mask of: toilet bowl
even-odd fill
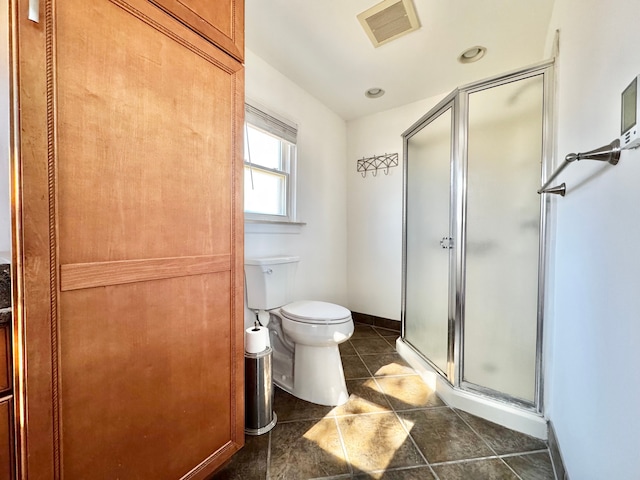
[[[280,361],[274,369],[274,383],[298,398],[322,405],[341,405],[349,399],[338,345],[349,339],[355,331],[350,311],[343,307],[330,303],[314,301],[298,301],[281,307],[277,314],[285,340],[289,340],[293,345],[293,350],[284,350],[289,354],[286,361],[293,364],[293,376],[288,378],[283,377],[282,373],[290,372],[289,368],[280,370]]]
[[[349,399],[338,345],[352,337],[354,328],[351,312],[342,306],[320,301],[299,301],[289,302],[289,290],[293,277],[292,271],[299,258],[288,256],[256,259],[245,259],[245,273],[247,285],[247,306],[259,313],[259,317],[267,320],[273,356],[272,365],[274,383],[284,390],[301,399],[323,405],[341,405]]]

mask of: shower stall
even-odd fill
[[[553,63],[546,63],[458,88],[403,133],[404,157],[402,333],[397,350],[426,377],[430,377],[448,404],[544,439],[546,427],[541,415],[543,395],[542,334],[544,311],[549,195],[536,194],[552,154],[552,121]]]

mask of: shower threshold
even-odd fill
[[[438,373],[409,345],[399,337],[396,342],[396,349],[398,353],[422,378],[432,389],[436,391],[443,401],[450,406],[467,412],[503,426],[543,440],[547,440],[547,421],[542,415],[472,392],[467,391],[454,387]]]

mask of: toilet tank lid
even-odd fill
[[[274,256],[272,257],[250,258],[245,258],[244,263],[246,265],[270,265],[281,264],[294,263],[299,261],[299,256]]]

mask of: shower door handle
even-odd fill
[[[453,246],[452,240],[454,240],[450,237],[443,237],[440,242],[441,247],[444,249],[451,249]]]

